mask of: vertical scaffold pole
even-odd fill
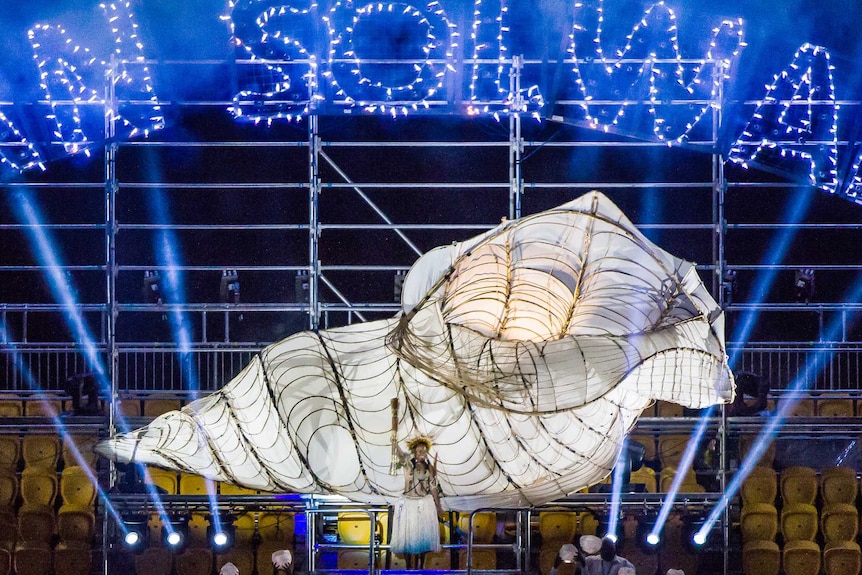
[[[520,88],[520,77],[522,66],[520,57],[516,56],[513,60],[509,75],[509,90],[511,102],[509,117],[509,183],[510,187],[509,194],[509,219],[515,219],[521,217],[521,202],[523,190],[523,183],[521,169],[521,162],[523,151],[523,144],[521,128],[521,112],[524,108]]]
[[[318,330],[320,314],[318,293],[320,268],[319,263],[319,203],[320,189],[319,164],[320,140],[319,136],[318,117],[315,111],[311,109],[308,119],[309,171],[309,192],[308,199],[309,221],[309,282],[308,299],[309,329]]]

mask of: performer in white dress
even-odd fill
[[[408,569],[424,569],[425,554],[429,552],[437,552],[441,549],[438,522],[438,514],[443,512],[440,504],[438,484],[436,474],[436,456],[433,465],[428,458],[428,452],[432,445],[430,438],[419,435],[408,442],[409,453],[402,452],[393,438],[393,453],[397,454],[399,462],[396,466],[402,469],[404,477],[404,492],[394,506],[390,551],[405,557]]]

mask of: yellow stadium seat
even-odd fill
[[[684,414],[684,407],[679,404],[667,401],[660,400],[656,402],[657,417],[682,417]]]
[[[52,553],[50,547],[27,546],[16,549],[14,556],[14,568],[16,575],[49,575],[52,570]]]
[[[452,556],[449,549],[444,549],[438,552],[426,554],[425,561],[425,569],[431,571],[447,571],[454,570],[452,560]],[[393,554],[391,558],[391,567],[394,569],[405,569],[406,567],[404,560]]]
[[[856,469],[849,467],[837,466],[839,467],[828,467],[821,470],[820,479],[820,491],[824,504],[840,503],[855,504],[859,483],[856,476]]]
[[[163,548],[151,546],[140,553],[135,556],[135,569],[136,575],[171,575],[173,569],[174,555],[170,550]],[[151,545],[153,541],[151,537]]]
[[[66,504],[85,508],[89,508],[93,506],[97,493],[97,486],[94,484],[88,471],[79,466],[65,467],[61,474],[60,483],[60,491],[62,502]]]
[[[471,556],[471,568],[474,570],[492,570],[496,569],[496,553],[494,549],[482,548],[473,548]],[[459,569],[467,569],[467,557],[466,549],[462,549],[459,553]]]
[[[260,537],[260,542],[256,550],[257,554],[258,572],[265,573],[260,569],[265,565],[271,565],[271,556],[274,551],[285,549],[293,552],[294,546],[294,513],[266,512],[261,514],[258,518],[258,533]]]
[[[116,413],[123,417],[139,417],[142,415],[141,402],[139,399],[131,398],[119,398],[116,403]]]
[[[337,569],[342,570],[356,570],[369,571],[369,552],[367,548],[358,548],[356,549],[342,549],[337,552]]]
[[[636,471],[631,472],[630,477],[630,484],[640,484],[644,485],[645,491],[651,493],[657,492],[658,483],[655,471],[651,468],[644,465]]]
[[[543,511],[539,513],[539,532],[544,543],[553,543],[559,549],[560,544],[572,542],[577,531],[578,519],[577,513],[572,511]]]
[[[166,470],[159,468],[153,468],[151,467],[146,470],[150,481],[153,485],[162,490],[166,494],[172,495],[178,493],[178,477],[176,471]]]
[[[223,482],[219,482],[219,493],[222,495],[234,496],[235,495],[254,495],[259,494],[257,490],[239,486]]]
[[[23,470],[20,481],[20,492],[24,505],[53,507],[55,503],[58,487],[56,471],[35,467],[30,467]]]
[[[72,548],[89,548],[92,544],[95,521],[94,513],[90,507],[83,507],[67,504],[61,507],[57,514],[57,530],[61,543]]]
[[[21,448],[20,440],[17,435],[0,435],[0,472],[10,473],[13,474],[17,472]]]
[[[373,524],[371,514],[363,512],[342,512],[338,514],[337,523],[337,533],[340,542],[347,544],[366,544],[370,542],[371,538],[376,532],[376,525]]]
[[[56,531],[56,522],[53,508],[42,505],[23,505],[19,511],[17,517],[19,533],[19,547],[23,545],[34,547],[51,545]]]
[[[5,549],[0,549],[0,575],[9,575],[11,571],[12,565],[12,554],[9,550]]]
[[[819,545],[813,541],[801,540],[785,542],[782,552],[782,562],[785,575],[816,575],[820,573],[821,557],[821,551]]]
[[[64,438],[63,443],[62,454],[65,467],[85,465],[91,469],[96,469],[99,457],[94,450],[94,447],[99,440],[98,432],[94,434],[76,434],[70,435]]]
[[[741,462],[747,462],[749,454],[754,444],[759,440],[759,436],[753,435],[741,435],[739,438],[739,451]],[[771,439],[768,445],[757,461],[755,465],[766,467],[772,467],[776,456],[776,444]]]
[[[63,404],[61,400],[48,396],[33,396],[25,401],[24,415],[30,417],[55,417],[63,414]]]
[[[189,515],[188,526],[188,546],[191,548],[208,548],[209,544],[207,534],[207,529],[209,525],[208,515],[200,512],[194,512]]]
[[[842,541],[850,541],[855,540],[858,533],[859,525],[859,513],[855,506],[847,503],[833,503],[824,505],[821,511],[821,530],[825,542]]]
[[[15,474],[9,473],[4,473],[0,472],[0,512],[10,512],[14,513],[18,494],[19,483],[18,478]]]
[[[68,548],[61,545],[54,551],[54,575],[85,575],[89,574],[92,563],[92,557],[90,549]]]
[[[663,468],[668,467],[678,467],[682,459],[683,454],[690,438],[688,435],[673,434],[671,435],[663,435],[659,436],[658,451],[659,460]]]
[[[826,544],[823,551],[823,565],[826,575],[858,575],[862,569],[862,553],[858,544],[852,541],[842,541],[840,542],[831,542]]]
[[[780,474],[780,493],[785,504],[790,503],[801,503],[813,505],[818,495],[818,479],[815,470],[809,467],[801,466],[791,466],[783,469]]]
[[[767,541],[774,541],[778,531],[778,513],[776,507],[770,504],[764,503],[747,504],[742,507],[740,519],[740,525],[743,543],[751,542],[760,540]]]
[[[814,417],[816,412],[815,403],[813,399],[784,399],[780,402],[794,402],[787,417]]]
[[[0,400],[0,417],[21,417],[23,414],[23,407],[21,401],[13,400]]]
[[[15,511],[2,511],[0,514],[0,549],[9,551],[10,553],[14,550],[18,540],[18,530],[17,519]]]
[[[697,483],[696,475],[692,466],[685,470],[679,470],[673,467],[665,467],[660,471],[659,482],[659,492],[664,493],[669,492],[674,480],[679,473],[685,473],[679,488],[679,493],[701,493],[705,492],[704,487]]]
[[[175,566],[177,575],[211,575],[213,560],[213,555],[211,550],[207,548],[190,548],[175,557]]]
[[[785,543],[789,541],[813,541],[818,533],[818,518],[817,509],[812,505],[804,503],[785,503],[782,508],[780,515],[780,522],[781,532],[784,538]]]
[[[497,527],[497,518],[495,512],[478,512],[473,514],[473,521],[472,525],[473,533],[473,543],[489,543],[493,540]],[[465,534],[469,533],[470,525],[470,514],[466,513],[462,513],[459,518],[458,528]]]
[[[55,471],[60,457],[60,444],[59,437],[55,435],[25,435],[22,440],[22,451],[25,467],[37,467]]]
[[[854,399],[846,395],[846,397],[838,397],[826,399],[820,399],[817,401],[816,410],[818,416],[837,417],[853,417],[855,413]]]
[[[776,473],[772,468],[761,466],[755,466],[750,471],[743,481],[741,488],[741,494],[743,505],[758,503],[762,503],[775,504],[778,488],[778,483]]]
[[[207,495],[211,492],[215,493],[215,485],[209,480],[200,475],[182,472],[179,478],[179,494],[184,495],[193,495],[198,496]]]
[[[156,417],[170,411],[181,409],[181,400],[174,398],[162,398],[152,397],[143,401],[143,415],[147,417]]]
[[[658,454],[657,440],[655,435],[643,434],[633,434],[629,436],[629,440],[637,442],[644,447],[644,454],[643,459],[647,462],[653,462],[657,461],[657,452]]]

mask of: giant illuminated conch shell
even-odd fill
[[[165,466],[265,491],[340,494],[359,501],[389,502],[403,491],[403,478],[390,473],[390,399],[399,398],[397,437],[400,444],[420,433],[432,437],[444,507],[459,509],[520,506],[548,502],[600,481],[610,473],[624,438],[643,409],[659,398],[696,408],[733,400],[733,381],[726,362],[722,313],[699,279],[692,264],[672,256],[650,243],[606,196],[593,192],[555,209],[502,224],[471,240],[436,249],[419,258],[405,279],[400,317],[322,331],[300,333],[265,348],[236,378],[214,394],[157,418],[148,426],[101,443],[97,451],[113,459]]]

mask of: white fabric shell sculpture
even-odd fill
[[[264,491],[339,494],[357,501],[381,503],[396,499],[403,488],[403,477],[390,473],[392,421],[389,401],[398,397],[397,439],[401,446],[420,433],[433,438],[443,507],[458,510],[536,505],[552,501],[602,480],[610,473],[624,439],[643,409],[660,399],[698,408],[733,400],[734,386],[725,355],[722,312],[701,282],[692,264],[666,253],[646,239],[610,200],[596,191],[554,209],[504,223],[473,239],[433,250],[417,260],[404,281],[401,313],[395,318],[322,331],[298,333],[264,349],[238,376],[216,393],[159,417],[146,427],[102,442],[96,450],[107,457],[176,469]]]

